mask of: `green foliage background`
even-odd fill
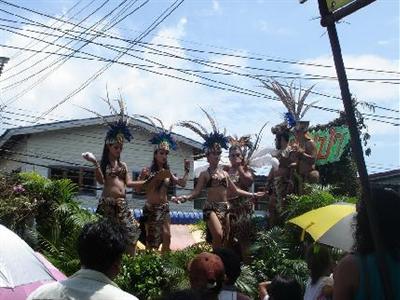
[[[35,173],[21,173],[19,174],[0,174],[0,222],[15,231],[33,247],[44,254],[53,264],[67,275],[71,275],[80,268],[76,245],[77,238],[85,223],[96,220],[98,216],[81,208],[76,200],[77,187],[70,180],[49,180]],[[340,190],[333,186],[310,185],[306,188],[307,194],[300,196],[293,195],[289,197],[287,206],[282,215],[284,226],[267,229],[264,218],[254,217],[252,230],[249,234],[252,240],[252,258],[250,263],[242,266],[242,272],[236,284],[241,291],[256,299],[258,282],[272,279],[275,275],[280,274],[296,278],[303,285],[309,275],[303,258],[305,244],[300,241],[301,230],[293,225],[285,223],[285,221],[310,210],[337,202],[355,202],[356,198],[334,195]],[[189,288],[187,269],[188,262],[198,253],[211,251],[211,247],[206,243],[200,243],[179,251],[171,252],[162,256],[156,251],[139,251],[135,257],[124,256],[121,272],[115,280],[120,287],[142,299],[158,299],[164,294],[177,290]],[[204,223],[199,223],[195,228],[205,230]],[[306,236],[306,242],[312,242],[311,238]],[[336,257],[341,253],[333,250]]]

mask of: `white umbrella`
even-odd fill
[[[36,254],[32,248],[16,234],[4,226],[0,224],[0,299],[25,299],[28,294],[42,284],[50,281],[61,280],[67,278],[63,274],[42,257]]]

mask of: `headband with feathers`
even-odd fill
[[[276,166],[276,162],[271,155],[272,149],[267,148],[259,149],[259,145],[263,135],[263,131],[268,123],[267,121],[261,128],[259,132],[255,135],[255,139],[254,144],[251,140],[251,136],[249,135],[244,136],[237,138],[236,136],[232,137],[228,137],[231,147],[238,146],[240,149],[245,165],[251,168],[259,168],[268,165]]]
[[[101,118],[104,124],[109,127],[109,128],[106,134],[105,143],[110,144],[118,143],[122,144],[126,139],[129,143],[133,137],[133,136],[129,128],[129,116],[125,114],[126,110],[126,105],[124,101],[121,96],[117,101],[119,106],[119,113],[111,103],[107,89],[107,98],[101,98],[108,106],[112,115],[112,121],[96,112],[92,110],[82,107],[80,107],[92,113]]]
[[[148,141],[152,144],[155,145],[155,150],[159,150],[162,149],[168,151],[171,149],[176,151],[177,145],[175,138],[173,137],[171,132],[174,125],[171,125],[169,129],[167,130],[164,125],[160,118],[155,117],[151,117],[143,115],[134,115],[134,117],[140,118],[145,120],[149,122],[154,128],[155,132],[151,139]],[[162,127],[157,127],[157,126],[153,120],[157,121],[160,125]]]
[[[203,151],[207,153],[214,150],[220,151],[221,148],[228,149],[228,138],[226,137],[226,133],[225,128],[222,134],[218,129],[215,121],[210,115],[207,111],[202,108],[201,109],[205,114],[210,123],[213,131],[209,133],[205,127],[198,123],[193,121],[183,121],[178,123],[179,126],[187,128],[191,130],[200,136],[204,140],[203,145]]]
[[[300,122],[305,122],[301,120],[307,111],[311,108],[313,104],[317,103],[319,101],[315,101],[309,104],[305,104],[305,101],[313,89],[314,85],[309,88],[302,94],[302,89],[300,85],[299,90],[298,95],[297,95],[292,81],[289,86],[285,87],[282,84],[275,80],[267,82],[262,80],[264,87],[273,92],[279,99],[283,103],[287,110],[284,114],[284,121],[287,127],[292,128],[296,126]]]

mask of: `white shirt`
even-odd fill
[[[139,300],[136,297],[123,291],[111,280],[104,273],[89,269],[81,269],[66,280],[52,283],[41,286],[29,295],[28,300],[108,300],[112,299],[125,300]]]
[[[311,278],[308,279],[304,296],[304,300],[317,300],[324,299],[326,298],[321,295],[322,293],[322,288],[325,286],[329,285],[333,286],[333,278],[326,276],[322,276],[324,277],[319,278],[317,282],[315,284],[311,284]]]

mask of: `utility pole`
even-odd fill
[[[357,127],[357,122],[354,111],[354,107],[349,88],[347,77],[340,46],[339,39],[337,34],[335,22],[363,7],[375,1],[376,0],[344,0],[340,1],[326,0],[318,0],[320,15],[321,13],[321,25],[327,28],[329,38],[338,80],[347,121],[351,138],[351,143],[352,153],[356,163],[361,184],[362,190],[362,195],[361,199],[366,205],[369,221],[370,229],[375,247],[378,261],[378,266],[384,290],[385,299],[394,299],[394,295],[392,287],[390,283],[388,268],[385,262],[385,250],[380,238],[376,215],[375,211],[370,200],[371,194],[369,181],[359,134]],[[336,11],[334,5],[341,1],[341,6]],[[328,1],[332,6],[328,7]],[[300,0],[301,3],[306,1]]]

